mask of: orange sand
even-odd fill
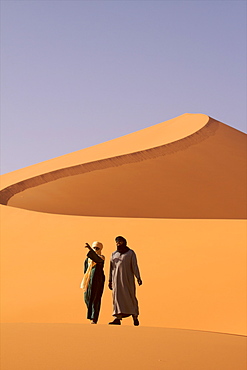
[[[100,369],[107,370],[116,368],[120,370],[130,369],[157,370],[165,369],[172,370],[234,370],[246,370],[246,337],[215,333],[191,331],[187,330],[144,327],[111,327],[103,325],[96,326],[73,324],[3,324],[2,333],[3,344],[2,349],[2,370],[17,369],[31,370],[36,369],[42,370],[53,369],[65,370]]]
[[[16,369],[15,361],[21,362],[21,369],[37,368],[36,363],[40,361],[40,369],[48,368],[45,361],[55,363],[50,368],[68,369],[69,357],[73,364],[72,369],[83,368],[79,362],[89,361],[82,348],[90,349],[86,337],[90,338],[89,343],[101,341],[104,367],[109,369],[109,362],[116,361],[118,355],[117,344],[122,343],[130,348],[130,358],[124,357],[121,366],[136,367],[141,362],[143,368],[189,369],[240,369],[244,366],[242,345],[244,338],[235,335],[204,333],[197,330],[246,335],[246,194],[246,142],[244,134],[204,115],[185,114],[174,119],[108,142],[1,176],[1,183],[1,207],[1,246],[2,322],[15,324],[4,324],[3,343],[6,348],[5,369]],[[104,325],[111,319],[111,293],[106,286],[103,297],[99,326],[93,328],[89,325],[75,325],[87,323],[85,306],[80,285],[85,255],[84,242],[103,241],[106,260],[105,272],[108,277],[110,253],[115,250],[114,239],[116,235],[126,236],[130,247],[136,251],[144,285],[137,288],[142,328],[133,328],[130,318],[125,319],[122,328],[110,328]],[[72,343],[64,352],[68,335]],[[112,337],[112,333],[118,333],[119,343]],[[166,328],[192,329],[197,331],[178,330]],[[141,343],[139,348],[134,347],[136,342]],[[45,355],[38,354],[40,347]],[[35,325],[17,323],[41,323]],[[14,353],[13,359],[7,354]]]

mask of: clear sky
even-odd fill
[[[1,172],[5,173],[112,139],[170,119],[185,113],[203,113],[246,133],[246,1],[211,0],[149,1],[104,1],[22,0],[14,1],[1,1]]]

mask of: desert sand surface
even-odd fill
[[[187,114],[123,137],[1,176],[1,309],[3,357],[3,369],[85,369],[94,348],[100,349],[100,356],[94,359],[92,367],[113,368],[120,355],[122,367],[136,368],[139,362],[144,369],[244,369],[244,343],[246,332],[246,251],[247,237],[246,214],[246,135],[205,115],[197,114]],[[110,255],[115,249],[114,237],[123,235],[137,255],[143,283],[137,290],[141,327],[133,328],[131,318],[124,319],[123,326],[116,328],[108,327],[112,312],[111,291],[105,285],[99,324],[92,328],[86,319],[86,310],[80,285],[86,253],[84,242],[101,241],[104,246],[106,282],[108,277]],[[124,346],[124,351],[130,351],[129,358],[119,353],[119,342]],[[72,361],[72,367],[68,367],[68,361]]]
[[[2,353],[2,370],[19,369],[31,370],[36,369],[42,370],[53,369],[66,370],[71,369],[76,370],[100,368],[104,370],[115,369],[123,370],[128,369],[142,369],[146,370],[155,369],[190,370],[214,370],[218,369],[231,370],[246,370],[246,337],[233,335],[175,329],[144,327],[111,327],[104,325],[95,326],[75,324],[2,324],[2,336],[3,340]]]

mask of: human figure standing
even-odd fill
[[[101,253],[103,248],[103,244],[99,242],[95,241],[92,245],[92,249],[88,243],[86,243],[85,248],[89,248],[89,252],[87,253],[87,257],[84,263],[84,276],[81,283],[81,287],[84,292],[84,299],[88,309],[87,314],[87,319],[91,320],[91,324],[97,324],[98,319],[100,310],[101,302],[101,298],[103,293],[105,278],[104,272],[103,270],[105,257]]]
[[[116,318],[108,324],[113,325],[120,325],[122,318],[132,315],[134,325],[138,327],[139,323],[138,317],[139,313],[138,302],[136,297],[135,276],[139,285],[142,285],[142,281],[140,275],[135,252],[128,247],[126,239],[121,236],[115,238],[117,249],[112,255],[110,262],[109,288],[113,291],[113,316]]]

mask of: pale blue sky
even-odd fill
[[[204,113],[237,129],[246,132],[246,1],[196,1],[72,1],[49,0],[17,1],[1,1],[1,172],[5,173],[112,139],[170,119],[185,113]]]

